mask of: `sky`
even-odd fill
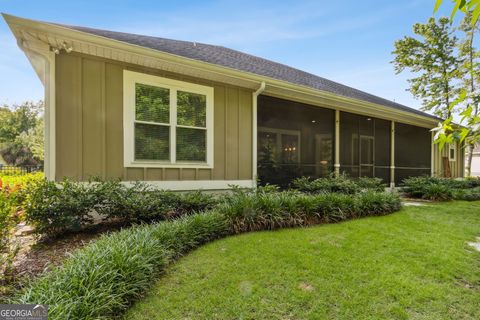
[[[412,25],[417,22],[425,22],[433,13],[434,0],[412,0],[390,1],[381,0],[299,1],[183,1],[179,0],[161,1],[97,1],[76,0],[48,1],[0,0],[0,12],[6,13],[26,18],[176,39],[194,41],[225,46],[285,64],[397,102],[418,109],[421,103],[413,98],[407,90],[409,73],[396,75],[392,63],[394,41],[412,33]],[[5,22],[0,17],[0,104],[17,104],[27,100],[35,101],[43,98],[43,87],[24,54],[18,48],[14,38]],[[448,13],[446,7],[441,9],[437,16]]]

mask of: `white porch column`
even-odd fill
[[[391,146],[390,155],[391,159],[390,164],[390,187],[393,188],[395,187],[395,122],[391,120]]]
[[[431,176],[433,177],[435,172],[434,170],[435,156],[435,152],[434,135],[435,135],[434,132],[431,132]]]
[[[339,110],[335,110],[335,143],[334,164],[334,171],[336,175],[340,175],[340,112]]]
[[[256,187],[258,174],[257,173],[257,142],[258,136],[257,138],[258,132],[257,116],[258,104],[258,96],[265,90],[266,86],[266,82],[261,82],[260,87],[256,91],[252,93],[252,179],[254,182],[254,187]]]

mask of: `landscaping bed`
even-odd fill
[[[378,179],[366,178],[351,180],[344,176],[313,180],[302,178],[293,182],[290,190],[280,190],[273,185],[251,190],[235,189],[230,193],[217,197],[200,192],[178,193],[153,189],[142,183],[127,187],[118,181],[93,181],[89,184],[77,183],[67,180],[59,184],[42,180],[22,194],[23,217],[33,227],[39,238],[50,243],[59,243],[59,250],[73,251],[67,259],[51,257],[52,266],[44,273],[11,296],[10,303],[40,303],[49,305],[50,319],[63,319],[108,318],[115,317],[128,309],[130,305],[144,295],[152,284],[172,263],[185,254],[205,243],[228,236],[252,231],[273,230],[292,227],[301,227],[338,222],[364,217],[385,215],[400,210],[401,202],[399,195],[385,190],[385,185]],[[71,234],[80,234],[95,225],[96,221],[115,222],[129,228],[97,237],[95,230],[91,238],[96,240],[84,245],[68,246],[68,240],[61,246],[61,239],[75,239]],[[475,181],[467,184],[455,182],[454,186],[466,194],[475,195]],[[412,183],[406,182],[404,191],[412,197],[426,199],[430,198],[413,192],[411,186],[419,186],[418,181]],[[428,180],[424,189],[433,194],[436,187],[429,188],[437,182]],[[309,292],[311,286],[307,281],[298,286]],[[54,250],[37,257],[47,257],[53,252],[59,252]],[[440,191],[447,182],[440,180]],[[41,268],[33,268],[35,276]]]
[[[281,228],[336,222],[366,216],[387,214],[400,209],[400,198],[395,194],[375,191],[361,186],[352,194],[318,191],[312,192],[280,191],[273,187],[260,188],[256,190],[234,190],[231,194],[215,199],[202,193],[176,194],[164,191],[146,190],[139,184],[133,188],[126,188],[115,182],[99,182],[88,185],[65,182],[61,188],[45,181],[44,188],[31,192],[28,199],[33,199],[26,208],[27,221],[35,223],[37,233],[41,232],[50,238],[57,234],[63,234],[76,228],[91,224],[90,213],[93,209],[104,216],[134,222],[154,222],[149,225],[141,225],[103,236],[76,252],[59,267],[54,268],[29,284],[12,298],[10,302],[23,303],[41,303],[49,305],[49,316],[53,319],[76,319],[113,317],[126,310],[133,301],[137,300],[172,261],[204,243],[233,234],[259,230],[271,230]]]

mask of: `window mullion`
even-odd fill
[[[170,91],[170,159],[171,163],[176,163],[176,136],[177,114],[177,90],[172,88]]]

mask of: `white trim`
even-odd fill
[[[391,159],[390,164],[390,188],[395,188],[395,121],[391,121],[391,137],[390,155]]]
[[[27,57],[30,61],[42,83],[44,87],[44,105],[45,109],[44,114],[44,174],[47,180],[55,181],[56,175],[56,134],[55,111],[56,100],[55,97],[55,53],[51,51],[49,46],[41,42],[31,40],[29,41],[19,41],[18,44],[21,50],[23,50]]]
[[[455,143],[453,144],[449,144],[448,153],[448,157],[450,162],[456,162],[457,154],[457,147]],[[455,156],[451,157],[451,153],[452,149],[454,151],[454,155]]]
[[[336,175],[340,175],[340,112],[337,108],[337,110],[335,110],[335,135],[334,139],[335,143],[334,150],[334,171]]]
[[[432,130],[431,135],[431,166],[430,164],[431,170],[431,175],[433,178],[435,171],[434,165],[435,161],[435,145],[434,136],[435,134]]]
[[[195,190],[221,190],[230,189],[234,186],[242,188],[255,188],[255,180],[192,180],[190,181],[141,181],[144,183],[155,188],[161,189],[178,191]],[[124,181],[122,183],[128,186],[136,182],[134,181]]]
[[[124,167],[139,167],[146,168],[150,167],[201,168],[213,168],[214,148],[214,112],[213,108],[214,94],[214,89],[211,87],[155,76],[147,74],[124,70],[123,75],[124,105],[123,109],[124,125]],[[154,123],[157,125],[170,126],[170,157],[169,161],[140,161],[134,159],[134,136],[135,110],[135,83],[140,83],[159,87],[169,89],[170,95],[169,124]],[[201,128],[181,125],[177,127],[187,128],[202,129],[206,130],[206,163],[200,162],[176,161],[176,139],[177,117],[177,91],[183,91],[205,95],[206,97],[206,128]]]
[[[266,87],[266,82],[262,81],[258,89],[252,93],[252,177],[254,181],[256,186],[257,175],[257,170],[258,152],[257,148],[258,138],[258,130],[257,126],[258,126],[257,120],[258,100],[258,96],[264,91]]]

